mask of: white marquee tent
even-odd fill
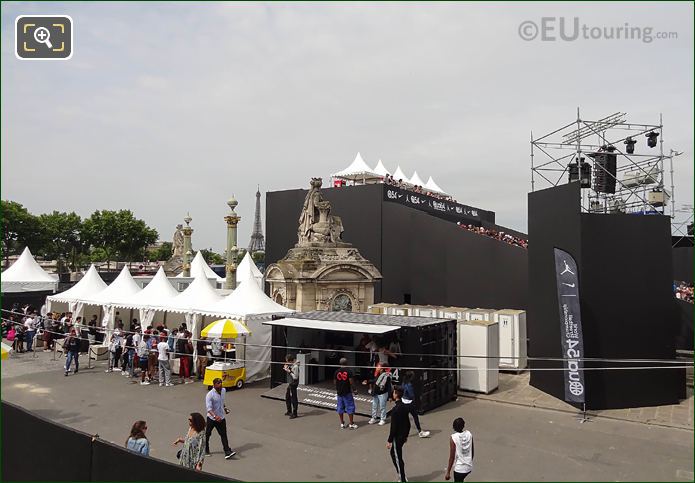
[[[356,181],[360,181],[365,183],[369,180],[380,180],[382,177],[369,167],[358,152],[353,162],[346,168],[332,175],[333,178]]]
[[[115,319],[115,308],[117,303],[127,301],[142,290],[135,281],[129,271],[127,266],[124,266],[117,278],[109,285],[101,291],[94,295],[89,297],[85,297],[83,301],[86,304],[101,306],[103,310],[102,326],[110,329],[114,329]]]
[[[47,310],[52,311],[53,303],[57,302],[67,304],[69,311],[73,313],[73,317],[81,316],[84,308],[84,301],[96,296],[100,292],[108,286],[101,278],[93,264],[92,264],[82,279],[69,289],[63,292],[47,297]]]
[[[419,176],[416,170],[409,182],[411,184],[414,186],[424,186],[424,182]]]
[[[161,306],[178,295],[180,294],[171,284],[166,276],[164,270],[161,266],[155,276],[144,288],[127,299],[114,302],[113,305],[117,307],[133,309],[139,309],[139,319],[142,326],[145,327],[152,324],[156,311],[153,307]]]
[[[249,279],[253,279],[262,291],[263,289],[263,275],[257,267],[248,251],[237,268],[237,287],[242,282]]]
[[[275,302],[263,292],[263,291],[248,274],[234,292],[208,310],[209,315],[241,318],[250,330],[252,334],[247,337],[248,346],[243,351],[243,357],[246,361],[247,380],[251,381],[266,377],[270,368],[272,335],[271,326],[263,325],[261,321],[270,319],[272,314],[283,313],[292,313],[293,311]]]
[[[440,188],[430,175],[427,183],[423,186],[430,191],[437,192],[437,193],[446,194],[446,192]]]
[[[394,180],[398,181],[401,180],[405,182],[409,182],[408,178],[403,171],[402,171],[400,166],[397,166],[397,168],[393,175]]]
[[[191,262],[191,275],[198,272],[201,267],[206,277],[209,279],[217,280],[215,281],[222,283],[226,280],[214,272],[205,261],[204,257],[202,255],[201,251],[198,251],[196,255]],[[177,278],[183,278],[183,271],[174,277]]]
[[[378,174],[378,175],[383,177],[387,175],[390,175],[390,173],[385,167],[383,164],[381,159],[380,158],[377,165],[374,169],[374,173]]]
[[[58,285],[58,281],[57,277],[49,274],[36,262],[27,246],[18,259],[6,270],[0,275],[2,293],[19,292],[55,291]]]

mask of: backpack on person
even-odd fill
[[[391,377],[391,374],[387,372],[382,372],[378,377],[375,383],[376,387],[382,392],[386,389],[388,383]]]

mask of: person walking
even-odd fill
[[[293,354],[288,354],[286,357],[286,363],[283,367],[283,369],[287,374],[287,382],[288,384],[285,397],[287,410],[285,415],[293,419],[297,418],[298,406],[298,400],[297,391],[299,383],[299,364],[296,358]]]
[[[205,456],[205,433],[206,423],[204,417],[198,412],[190,414],[188,419],[189,425],[188,433],[185,438],[181,437],[174,441],[173,446],[183,443],[183,447],[177,454],[180,465],[190,469],[201,471]]]
[[[128,332],[125,340],[124,347],[124,351],[125,365],[123,374],[127,377],[132,378],[134,375],[135,368],[134,366],[134,362],[136,352],[135,335],[133,332]]]
[[[412,381],[414,380],[414,371],[407,371],[404,376],[402,387],[404,392],[402,400],[403,404],[408,408],[409,412],[413,419],[420,438],[426,438],[430,436],[430,431],[423,431],[420,424],[417,408],[415,393]]]
[[[388,369],[388,364],[378,364],[373,378],[370,382],[372,389],[372,403],[371,418],[367,424],[373,424],[377,423],[382,426],[386,424],[387,410],[387,405],[388,399],[393,390],[392,385],[391,375]]]
[[[450,441],[450,452],[447,470],[445,476],[445,480],[451,479],[451,472],[453,468],[455,482],[463,482],[473,469],[474,445],[472,434],[465,427],[465,422],[463,418],[456,418],[453,423],[453,428],[454,432],[451,436]]]
[[[205,455],[211,455],[209,447],[209,440],[213,429],[216,429],[221,439],[226,460],[237,454],[229,446],[228,441],[225,415],[229,413],[224,401],[225,401],[226,389],[222,387],[222,379],[216,377],[213,381],[213,388],[206,394],[206,413],[207,417],[205,435]]]
[[[207,350],[206,343],[205,339],[201,336],[201,338],[197,340],[196,344],[197,360],[197,376],[198,380],[203,380],[205,376],[205,372],[206,370],[208,357],[207,356]]]
[[[186,384],[194,382],[191,377],[191,371],[193,347],[190,338],[192,333],[185,331],[181,337],[177,339],[177,351],[179,354],[179,360],[180,364],[179,375],[182,384]]]
[[[141,371],[141,380],[140,385],[149,385],[150,383],[151,374],[149,374],[149,343],[150,335],[146,333],[141,339],[138,344],[138,354],[139,364]]]
[[[109,362],[107,370],[105,372],[109,373],[114,371],[114,370],[118,371],[122,370],[118,366],[120,357],[122,350],[122,336],[120,328],[117,327],[113,332],[110,339],[109,348]]]
[[[76,330],[72,328],[69,334],[64,343],[65,353],[66,351],[65,376],[68,376],[71,364],[74,359],[75,366],[73,374],[77,374],[79,367],[79,358],[80,340],[77,336]]]
[[[403,389],[397,386],[393,391],[393,398],[395,402],[395,406],[391,414],[391,425],[387,444],[387,448],[390,452],[392,460],[398,476],[398,481],[402,482],[406,482],[405,465],[403,458],[403,447],[407,440],[410,430],[410,425],[409,410],[402,401],[403,393]]]
[[[35,316],[33,312],[27,315],[24,322],[25,332],[25,338],[27,347],[26,352],[33,352],[33,346],[34,338],[36,333],[35,320]]]
[[[145,435],[145,431],[147,430],[147,425],[145,421],[140,420],[135,422],[132,427],[129,438],[127,440],[125,445],[127,449],[134,452],[145,456],[149,456],[150,445],[148,440]]]
[[[339,416],[341,430],[347,427],[350,429],[357,429],[358,426],[353,421],[355,409],[355,404],[353,395],[354,377],[353,372],[346,367],[348,362],[346,358],[341,358],[339,362],[341,367],[336,370],[334,378],[337,396],[337,412]],[[347,412],[350,423],[346,426],[344,420],[344,413]]]
[[[169,350],[166,335],[162,334],[156,347],[158,352],[159,383],[160,388],[164,386],[169,387],[174,386],[171,382],[171,370],[169,358]]]

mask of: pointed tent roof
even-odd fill
[[[428,190],[444,194],[446,194],[446,192],[439,187],[435,182],[431,176],[430,176],[427,182],[424,186]]]
[[[207,311],[212,306],[219,302],[222,298],[211,285],[202,267],[198,267],[197,273],[191,272],[195,277],[193,281],[184,291],[174,297],[164,301],[160,304],[155,306],[149,305],[158,310],[185,313],[198,313]]]
[[[370,178],[379,177],[366,163],[358,152],[353,162],[347,168],[332,175],[333,177],[355,179]]]
[[[85,301],[92,304],[101,305],[111,305],[116,302],[129,300],[132,296],[141,291],[141,289],[135,281],[129,271],[126,264],[115,280],[107,287],[100,292]]]
[[[151,306],[158,306],[173,298],[180,293],[171,285],[165,274],[163,267],[160,267],[156,274],[148,284],[140,291],[131,296],[127,300],[117,301],[113,305],[126,308],[135,308]]]
[[[424,186],[425,183],[422,180],[417,173],[417,171],[415,171],[412,177],[409,182],[411,184],[415,186]]]
[[[232,293],[213,306],[209,307],[206,312],[212,315],[234,317],[246,317],[251,315],[277,313],[289,313],[294,311],[274,302],[271,298],[267,296],[257,284],[250,280],[244,280]]]
[[[243,281],[251,279],[255,280],[261,290],[263,289],[263,275],[257,267],[248,251],[238,266],[237,271],[237,285]]]
[[[396,181],[401,180],[408,182],[409,178],[405,175],[400,166],[399,165],[393,175],[393,177]]]
[[[218,281],[224,281],[224,278],[221,277],[212,270],[206,262],[200,250],[199,250],[191,262],[191,275],[197,272],[199,268],[202,268],[206,277],[209,279],[214,279]],[[183,278],[183,272],[182,272],[175,276],[178,278]]]
[[[96,295],[107,287],[106,283],[101,278],[93,264],[92,264],[82,279],[70,289],[47,298],[52,301],[63,302],[84,301]]]
[[[52,276],[39,266],[32,255],[28,247],[26,247],[20,256],[7,270],[3,271],[0,277],[1,281],[1,292],[24,292],[35,291],[56,290],[58,282],[57,277]]]
[[[387,170],[383,164],[381,159],[380,158],[377,165],[374,169],[374,173],[378,174],[380,176],[384,176],[392,174]]]

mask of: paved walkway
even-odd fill
[[[463,391],[458,394],[465,397],[538,408],[551,409],[579,414],[576,408],[529,385],[530,372],[525,372],[520,374],[500,373],[499,378],[499,388],[490,394],[481,394]],[[694,403],[692,382],[687,388],[688,397],[679,404],[655,407],[587,411],[588,417],[602,417],[661,426],[693,430],[693,419]]]

